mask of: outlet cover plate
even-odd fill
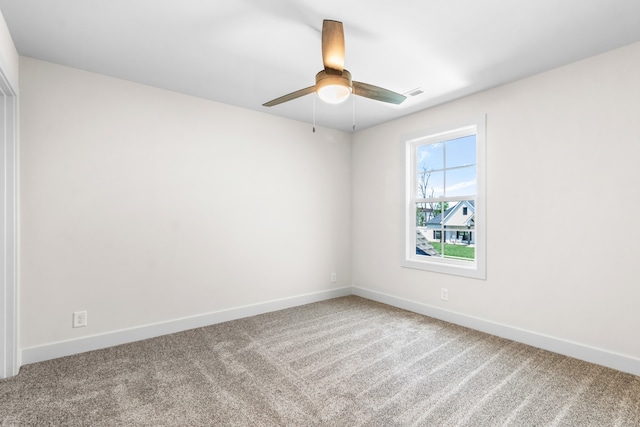
[[[88,312],[84,311],[73,312],[73,326],[74,328],[83,327],[87,326],[87,313]]]

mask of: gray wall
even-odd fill
[[[312,135],[308,125],[26,58],[21,60],[22,180],[22,232],[21,335],[23,348],[35,348],[264,302],[353,285],[369,291],[568,343],[640,362],[640,342],[637,338],[640,264],[634,259],[640,235],[637,225],[640,139],[637,123],[640,94],[640,44],[636,44],[350,135],[326,129]],[[402,214],[401,135],[479,114],[487,114],[487,159],[488,257],[486,282],[399,267]],[[89,311],[89,328],[71,329],[71,312],[78,310]],[[441,286],[449,289],[449,302],[439,300]],[[329,283],[331,272],[338,272],[338,283]]]
[[[21,162],[22,238],[21,329],[22,347],[29,348],[153,324],[350,285],[350,177],[351,151],[349,134],[323,129],[313,134],[309,125],[23,57],[21,61]],[[88,328],[71,329],[71,315],[77,310],[88,310]],[[332,272],[337,272],[337,283],[330,282]]]
[[[459,314],[468,319],[477,319],[631,357],[640,363],[640,341],[637,337],[640,320],[639,252],[640,172],[640,128],[637,121],[640,116],[640,44],[636,44],[459,100],[355,134],[353,138],[353,280],[355,286]],[[401,268],[399,262],[402,231],[402,167],[400,155],[400,135],[486,113],[487,117],[487,281]],[[449,302],[440,300],[440,287],[448,288]]]

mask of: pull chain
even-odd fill
[[[314,92],[313,101],[313,127],[312,129],[314,134],[316,131],[316,127],[315,129],[316,121],[316,95]]]
[[[353,111],[353,115],[352,122],[353,124],[352,127],[354,133],[356,131],[355,116],[355,95],[352,94],[353,108],[352,113]]]

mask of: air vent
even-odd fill
[[[424,93],[424,89],[423,89],[419,87],[402,94],[408,97],[414,97],[420,95]]]

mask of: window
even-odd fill
[[[405,168],[404,191],[405,197],[403,246],[401,264],[406,267],[485,279],[485,254],[486,243],[485,222],[485,116],[447,126],[430,129],[402,137],[402,145]]]

